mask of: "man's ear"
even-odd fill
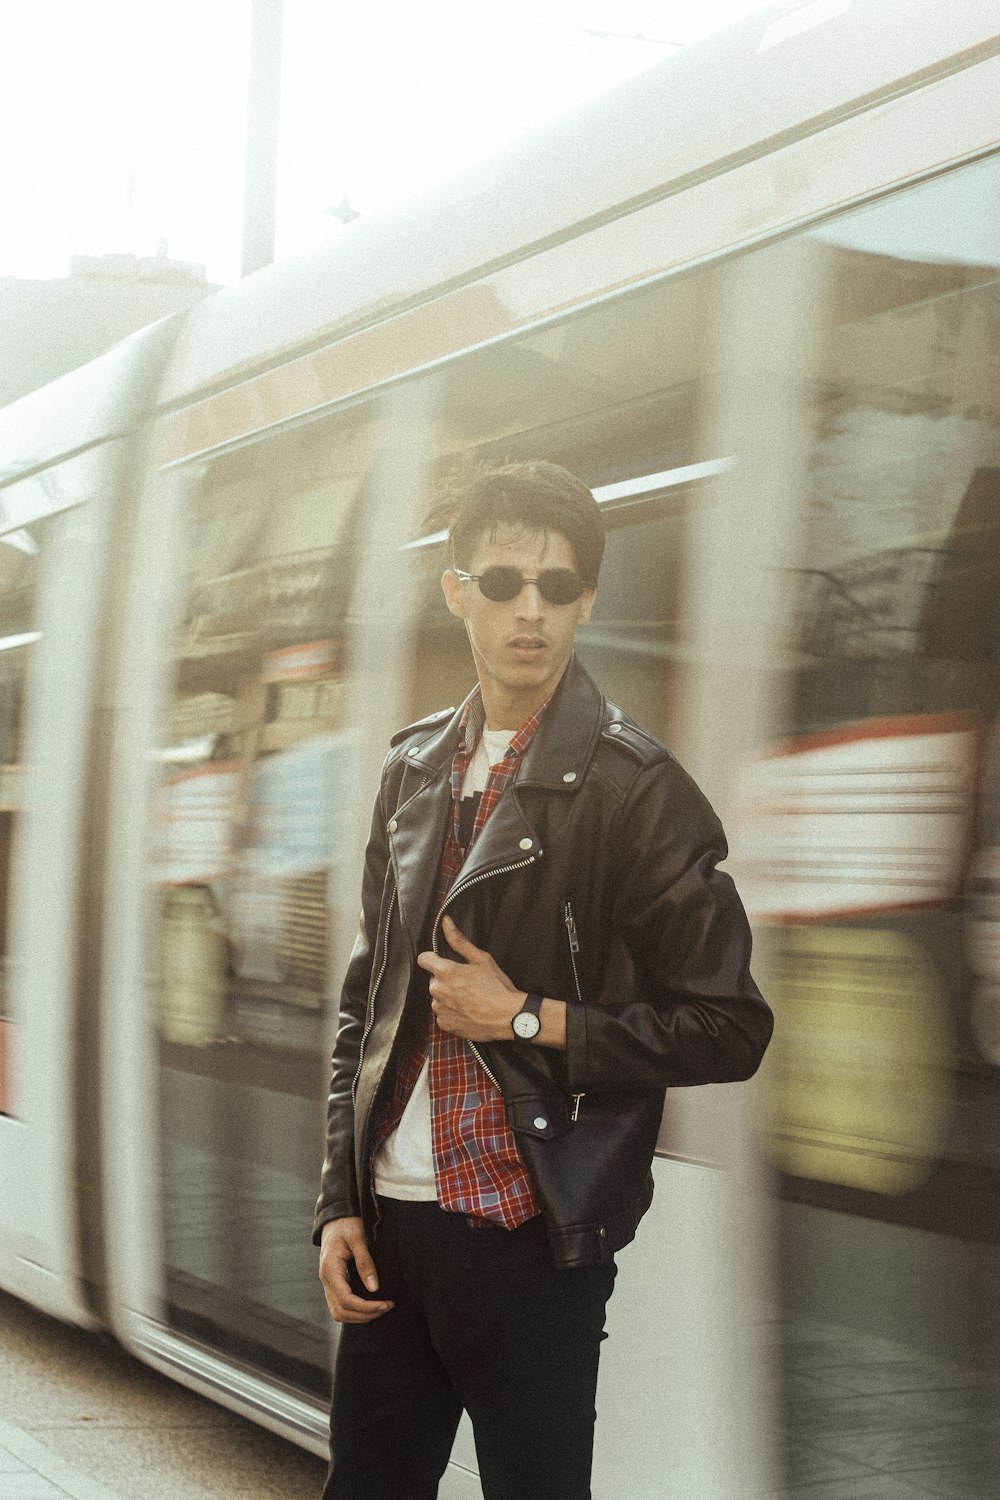
[[[463,603],[462,584],[453,570],[449,569],[442,574],[441,585],[449,611],[458,618],[465,618],[465,613]]]
[[[597,594],[597,587],[588,587],[584,592],[579,602],[579,608],[577,624],[582,626],[588,623]]]

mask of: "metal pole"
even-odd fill
[[[252,0],[245,168],[241,276],[247,276],[274,260],[283,18],[283,0]]]

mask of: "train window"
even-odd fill
[[[632,503],[606,507],[607,542],[599,593],[590,625],[579,633],[579,653],[608,695],[668,740],[671,732],[672,682],[677,659],[684,524],[699,495],[698,478],[642,496],[642,476],[678,474],[710,455],[703,451],[703,392],[711,371],[711,333],[717,282],[715,272],[707,270],[589,310],[567,321],[460,360],[437,377],[434,406],[441,415],[437,437],[437,482],[445,486],[454,470],[478,462],[547,459],[565,465],[597,490],[629,480],[638,480]],[[462,628],[444,609],[438,582],[446,558],[440,546],[415,552],[420,600],[411,707],[414,717],[457,699],[471,686],[473,671]]]
[[[606,512],[606,550],[599,593],[589,624],[579,634],[579,654],[599,683],[608,685],[605,691],[668,745],[672,738],[672,713],[677,700],[675,675],[679,659],[681,566],[690,493]]]
[[[938,950],[945,974],[927,1023],[910,1018],[934,1053],[899,1079],[921,1147],[918,1162],[897,1134],[873,1151],[870,1132],[860,1131],[858,1152],[805,1148],[793,1127],[788,1158],[808,1175],[892,1193],[927,1177],[947,1150],[955,1099],[950,1065],[979,1068],[985,1057],[967,1000],[973,988],[932,935],[966,888],[980,754],[1000,709],[1000,396],[994,345],[1000,322],[1000,217],[990,205],[1000,170],[991,163],[842,220],[815,236],[826,267],[830,315],[821,367],[810,389],[814,419],[812,491],[806,510],[808,562],[795,577],[797,654],[781,783],[795,777],[804,793],[775,863],[775,904],[799,918],[868,921],[904,920]],[[835,809],[805,855],[809,797],[819,794]],[[920,984],[903,983],[916,1002]],[[996,1087],[995,1067],[982,1074]]]
[[[812,444],[802,567],[788,581],[795,628],[785,741],[764,769],[769,804],[763,914],[773,926],[775,1041],[768,1063],[774,1108],[770,1149],[781,1183],[789,1369],[801,1373],[806,1343],[824,1327],[842,1364],[869,1365],[870,1397],[896,1393],[905,1359],[909,1389],[927,1390],[922,1413],[898,1412],[898,1439],[916,1452],[926,1431],[953,1423],[955,1462],[974,1453],[975,1440],[946,1384],[967,1385],[997,1359],[996,1326],[984,1313],[1000,1261],[1000,975],[992,933],[996,823],[990,792],[979,802],[981,765],[993,768],[1000,717],[1000,291],[1000,164],[995,161],[958,172],[819,229],[812,236],[825,287],[827,314],[807,391]],[[836,1431],[845,1396],[820,1374],[813,1382],[825,1434]],[[979,946],[964,944],[978,871],[983,889]]]
[[[661,737],[670,739],[674,675],[679,659],[679,576],[689,495],[685,493],[668,502],[658,501],[606,515],[606,545],[599,589],[590,624],[578,631],[577,654],[608,695]],[[462,624],[447,614],[438,581],[448,562],[443,544],[421,552],[416,568],[421,605],[411,707],[414,716],[460,698],[473,685],[474,673]]]
[[[15,1112],[15,1094],[12,1067],[14,1051],[10,1027],[17,1020],[9,979],[12,860],[18,813],[23,805],[24,736],[27,667],[37,638],[36,595],[43,523],[17,529],[0,536],[0,1113],[9,1114]]]
[[[167,1297],[173,1325],[311,1390],[326,1390],[328,1357],[327,1320],[309,1238],[322,1130],[320,1061],[327,1049],[324,1003],[328,979],[328,886],[343,840],[353,758],[343,667],[345,623],[354,582],[369,434],[363,423],[342,421],[303,428],[217,459],[194,485],[187,511],[183,598],[174,645],[173,691],[160,749],[161,773],[152,876],[158,896],[157,976]]]

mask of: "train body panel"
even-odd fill
[[[510,266],[643,208],[819,134],[998,53],[995,14],[987,0],[946,8],[927,0],[905,7],[868,0],[832,6],[824,2],[800,6],[796,25],[778,4],[632,78],[567,118],[546,123],[491,158],[396,210],[354,221],[329,245],[268,269],[206,300],[188,315],[187,329],[164,385],[164,402],[187,404],[197,391],[240,383],[262,366],[286,363],[289,354],[329,343]]]
[[[156,388],[174,327],[162,325],[133,337],[104,359],[7,409],[0,421],[7,436],[1,546],[4,560],[3,671],[3,795],[2,822],[4,982],[0,1169],[3,1173],[0,1281],[48,1312],[87,1324],[98,1310],[84,1283],[82,1223],[89,1200],[98,1194],[99,1161],[92,1132],[98,1100],[96,1058],[80,1045],[97,1013],[94,995],[83,989],[81,957],[88,935],[86,862],[90,847],[86,800],[92,789],[92,747],[113,529],[128,480],[133,477],[137,422]]]
[[[180,316],[167,318],[128,337],[106,353],[0,410],[0,451],[4,455],[0,472],[0,489],[5,490],[41,470],[54,469],[62,461],[89,448],[131,434],[159,394],[163,360],[179,332]],[[0,514],[0,524],[5,530],[33,517],[20,514],[10,494],[4,494],[5,509]],[[32,515],[38,512],[37,504],[32,507]]]

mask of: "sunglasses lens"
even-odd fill
[[[551,569],[542,571],[537,580],[540,593],[548,603],[559,605],[571,604],[579,599],[585,586],[571,569]],[[479,588],[484,597],[494,602],[508,602],[516,597],[525,585],[526,580],[519,570],[505,566],[495,566],[486,569],[478,578]]]
[[[486,569],[479,577],[479,587],[484,597],[494,602],[506,602],[515,598],[523,586],[524,580],[519,571],[511,567],[495,566]]]
[[[573,603],[580,598],[585,587],[575,572],[569,569],[553,569],[543,571],[539,579],[539,589],[544,599],[553,604],[562,605]]]

